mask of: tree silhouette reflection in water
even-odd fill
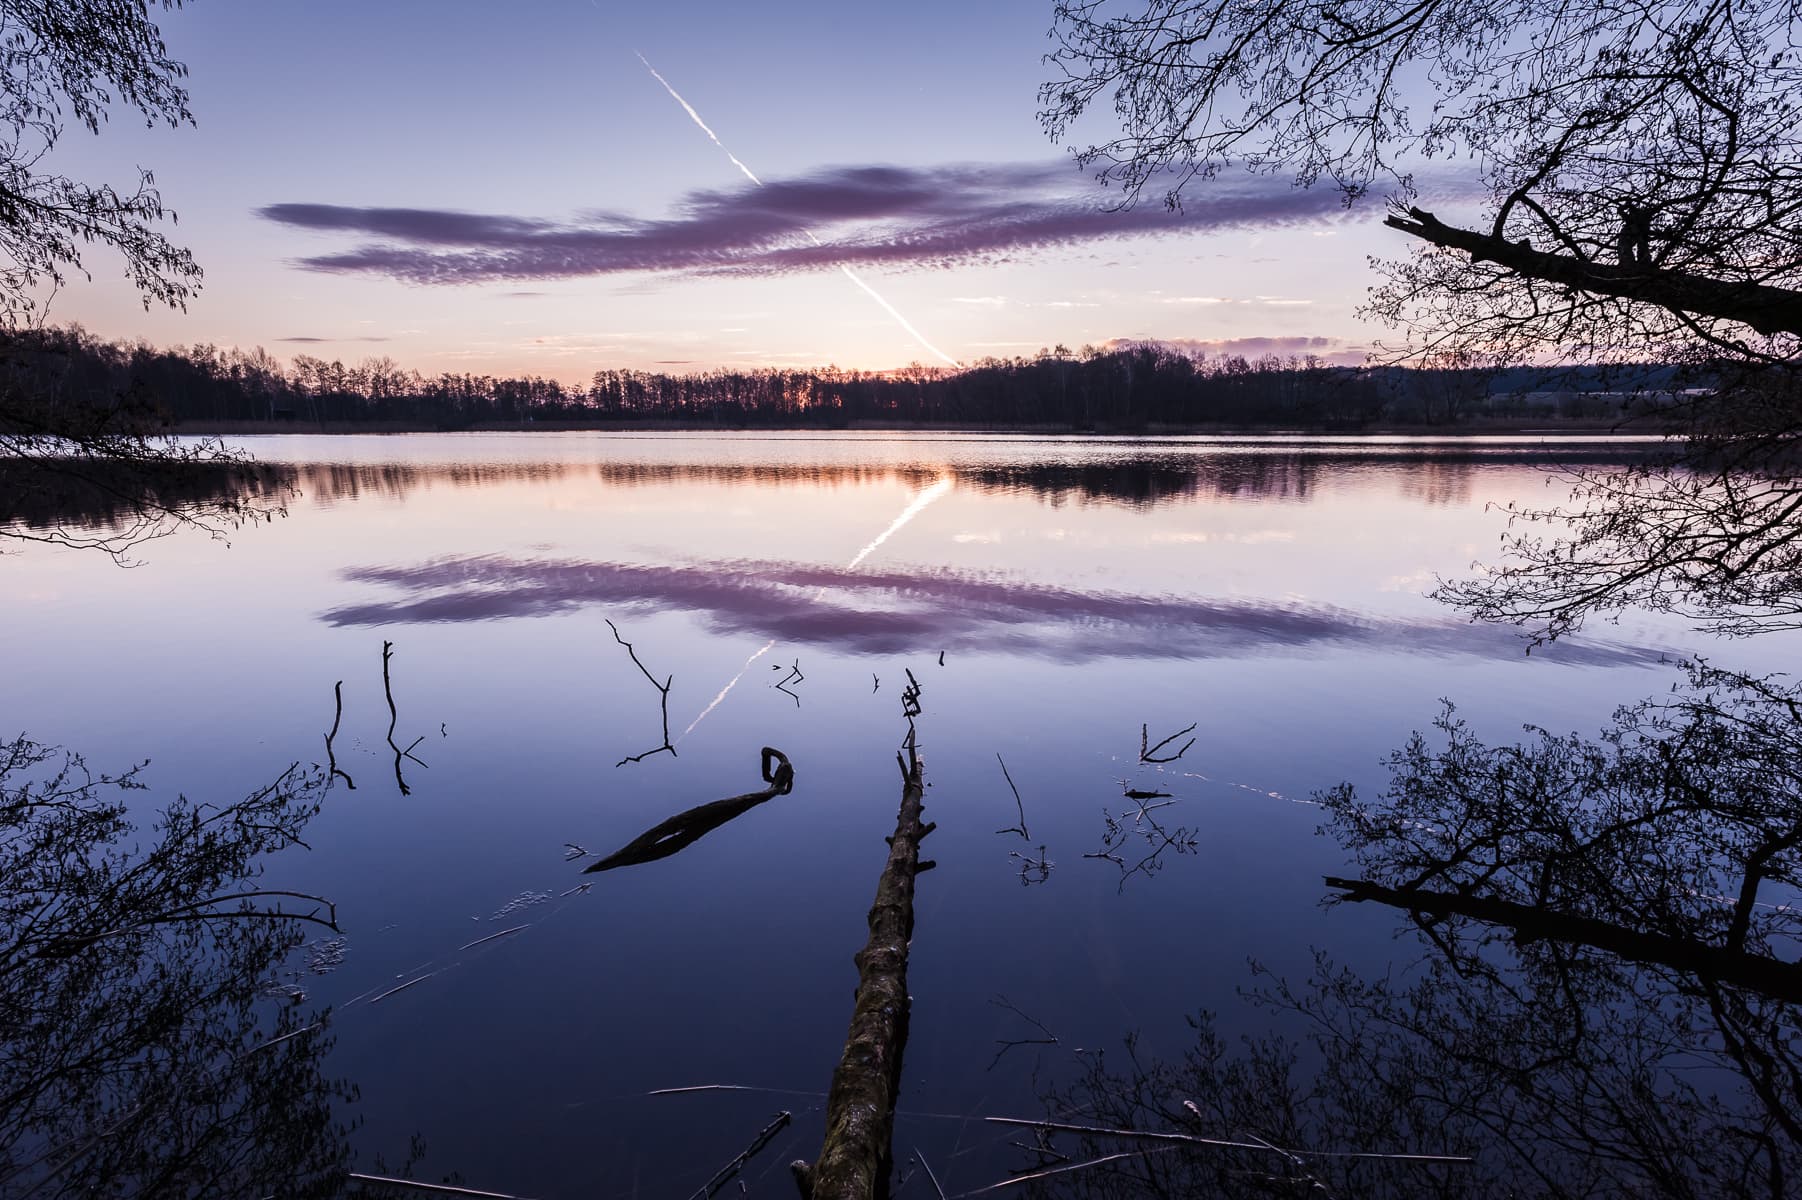
[[[1320,954],[1305,986],[1271,980],[1251,994],[1280,1026],[1295,1020],[1305,1033],[1228,1043],[1211,1013],[1194,1018],[1195,1043],[1180,1062],[1143,1061],[1129,1036],[1123,1054],[1085,1054],[1075,1083],[1046,1093],[1048,1122],[1092,1130],[1042,1128],[1024,1174],[1048,1172],[1020,1188],[1100,1196],[1281,1196],[1311,1190],[1337,1196],[1789,1196],[1802,1184],[1802,913],[1793,902],[1802,885],[1802,689],[1692,666],[1688,684],[1671,697],[1622,709],[1598,741],[1537,731],[1521,746],[1485,746],[1447,707],[1434,743],[1419,735],[1390,759],[1390,787],[1373,801],[1343,786],[1319,797],[1364,877],[1329,881],[1339,901],[1381,902],[1407,913],[1422,952],[1412,966],[1369,978]],[[1469,1163],[1432,1163],[1405,1155],[1468,1156]]]
[[[299,841],[325,790],[321,772],[294,767],[245,799],[217,808],[177,798],[138,843],[121,794],[143,788],[141,765],[118,775],[92,775],[79,756],[20,738],[0,745],[0,1101],[0,1196],[13,1197],[333,1196],[340,1193],[349,1163],[346,1128],[334,1108],[355,1098],[355,1088],[321,1073],[330,1040],[322,1019],[304,1009],[297,989],[279,1006],[268,999],[269,985],[314,926],[336,930],[332,906],[316,898],[254,886],[265,857]]]

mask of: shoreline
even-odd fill
[[[891,433],[1120,438],[1183,436],[1282,437],[1486,437],[1579,436],[1643,438],[1657,434],[1623,428],[1621,424],[1590,421],[1490,421],[1443,425],[1388,424],[1356,427],[1207,424],[1150,424],[1133,428],[1100,426],[1082,429],[1059,424],[924,424],[856,422],[835,426],[801,424],[739,425],[661,420],[566,422],[482,422],[451,428],[425,422],[190,421],[173,423],[163,431],[175,436],[241,436],[378,435],[435,433],[648,433],[653,432],[739,434],[796,433],[844,434]]]

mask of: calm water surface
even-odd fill
[[[82,750],[97,768],[151,758],[149,797],[242,795],[293,760],[317,761],[344,681],[337,759],[357,788],[335,787],[300,850],[274,864],[267,882],[334,897],[348,937],[341,966],[303,980],[310,1004],[333,1006],[330,1070],[356,1082],[359,1160],[403,1158],[412,1134],[426,1139],[425,1178],[456,1170],[469,1187],[543,1197],[691,1194],[781,1109],[797,1119],[746,1171],[751,1194],[792,1196],[784,1163],[817,1152],[822,1095],[842,1045],[867,907],[895,820],[905,672],[919,680],[935,872],[921,876],[897,1156],[924,1155],[948,1196],[996,1182],[1020,1157],[979,1115],[1038,1115],[1037,1088],[1133,1031],[1145,1056],[1177,1056],[1191,1041],[1185,1015],[1211,1008],[1228,1035],[1262,1032],[1273,1018],[1239,999],[1257,964],[1301,980],[1319,949],[1367,971],[1419,954],[1391,911],[1322,904],[1321,878],[1347,866],[1308,797],[1340,781],[1380,787],[1383,758],[1452,699],[1482,735],[1509,740],[1523,722],[1593,732],[1618,704],[1667,688],[1675,656],[1703,650],[1725,665],[1784,670],[1802,663],[1793,637],[1714,645],[1671,622],[1636,616],[1530,657],[1510,631],[1471,626],[1421,594],[1493,550],[1504,521],[1489,505],[1559,498],[1546,463],[1606,459],[1593,442],[1371,439],[1122,441],[905,436],[481,435],[244,439],[258,459],[295,465],[300,492],[284,518],[216,542],[188,533],[145,546],[127,571],[95,555],[31,547],[3,560],[9,729]],[[584,878],[566,845],[604,855],[681,808],[756,788],[763,745],[790,755],[797,786],[665,860]],[[1158,819],[1182,836],[1139,870],[1147,840],[1100,859],[1110,819],[1132,823],[1126,788],[1171,793]],[[614,765],[661,742],[659,695],[608,630],[609,618],[668,690],[674,754]],[[382,643],[391,642],[397,742],[418,742],[398,787],[382,678]],[[1140,765],[1139,745],[1193,725],[1193,745],[1176,762]],[[714,1083],[756,1090],[645,1094]]]

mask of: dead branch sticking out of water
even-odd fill
[[[680,851],[711,831],[775,796],[788,794],[792,790],[794,771],[786,754],[769,747],[761,749],[761,775],[768,786],[760,790],[704,804],[678,814],[654,826],[612,854],[585,868],[583,874],[592,873],[659,860]]]
[[[1047,882],[1055,863],[1048,859],[1045,845],[1040,845],[1037,857],[1016,851],[1010,851],[1009,858],[1020,861],[1019,877],[1024,887]]]
[[[410,758],[424,768],[429,766],[410,752],[424,738],[417,738],[404,750],[398,746],[394,739],[398,716],[391,685],[390,662],[393,650],[392,643],[384,640],[382,656],[384,690],[391,717],[387,733],[387,742],[395,754],[394,769],[399,790],[403,796],[410,795],[410,789],[405,780],[402,770],[402,759]]]
[[[330,731],[326,734],[324,739],[328,755],[329,779],[342,777],[345,781],[349,790],[355,790],[355,784],[351,777],[337,765],[334,752],[334,741],[340,726],[342,714],[342,680],[336,682],[334,689],[335,703],[334,721]]]
[[[1121,872],[1119,890],[1123,893],[1126,882],[1134,875],[1141,874],[1149,877],[1163,867],[1165,852],[1174,849],[1177,854],[1195,853],[1198,848],[1198,831],[1181,826],[1169,831],[1149,813],[1175,804],[1173,798],[1160,805],[1147,803],[1150,799],[1164,797],[1168,793],[1136,793],[1128,790],[1126,798],[1138,800],[1137,810],[1116,817],[1107,809],[1103,809],[1105,827],[1102,844],[1096,852],[1084,853],[1084,858],[1105,860],[1114,863]],[[1126,846],[1134,840],[1141,840],[1151,849],[1129,867],[1124,852]]]
[[[670,739],[668,715],[668,697],[670,688],[673,683],[673,673],[661,685],[639,659],[632,645],[621,637],[617,628],[611,620],[607,619],[607,623],[617,642],[626,648],[632,661],[651,684],[659,691],[663,736],[663,745],[637,755],[628,756],[616,763],[616,769],[630,762],[640,762],[647,758],[666,751],[674,757],[678,755]]]
[[[775,685],[776,689],[791,697],[799,708],[801,704],[800,697],[788,687],[789,683],[804,683],[805,677],[800,670],[797,659],[787,675]]]
[[[1281,1147],[1253,1134],[1251,1140],[1215,1138],[1186,1133],[1109,1127],[1038,1119],[988,1116],[981,1118],[985,1123],[1046,1131],[1070,1133],[1099,1138],[1157,1142],[1206,1148],[1268,1152],[1286,1158],[1352,1158],[1389,1161],[1465,1165],[1474,1161],[1466,1155],[1311,1150]]]
[[[432,1184],[400,1177],[384,1176],[350,1171],[346,1176],[352,1180],[404,1188],[433,1193],[482,1198],[489,1200],[527,1200],[514,1194],[474,1189],[444,1184]]]
[[[1021,798],[1001,755],[997,752],[997,759],[1014,797],[1019,815],[1019,824],[1015,827],[1008,827],[995,831],[999,834],[1017,833],[1026,841],[1030,841],[1030,835],[1028,831]]]
[[[1141,752],[1139,758],[1139,762],[1151,764],[1172,762],[1180,759],[1194,743],[1196,739],[1192,737],[1175,753],[1167,756],[1159,757],[1159,752],[1176,739],[1193,732],[1198,722],[1168,736],[1155,745],[1148,745],[1148,724],[1142,724]]]
[[[865,946],[855,957],[860,979],[841,1062],[834,1072],[826,1110],[826,1132],[820,1156],[811,1166],[800,1159],[790,1165],[804,1200],[869,1200],[886,1196],[891,1168],[894,1113],[910,1009],[906,980],[908,945],[913,931],[915,878],[929,864],[919,861],[919,844],[936,826],[922,820],[924,780],[911,717],[918,714],[918,684],[910,676],[909,701],[903,701],[909,720],[903,791],[895,833],[889,840],[889,854],[868,919],[870,934]]]
[[[791,1122],[792,1114],[785,1110],[780,1112],[763,1128],[746,1148],[717,1172],[690,1200],[708,1200],[736,1176],[743,1167],[757,1154],[762,1151],[777,1134]]]

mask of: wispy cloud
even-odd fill
[[[1362,365],[1368,359],[1370,347],[1334,337],[1320,336],[1250,336],[1222,339],[1174,338],[1115,338],[1102,344],[1103,350],[1115,350],[1150,344],[1188,353],[1209,356],[1238,356],[1251,359],[1273,355],[1284,358],[1292,356],[1312,356],[1324,362],[1341,365]]]
[[[428,209],[356,207],[313,203],[279,203],[257,210],[266,219],[298,229],[364,239],[351,249],[300,258],[299,265],[316,271],[377,274],[419,283],[450,284],[649,272],[697,275],[771,275],[854,266],[929,268],[1002,261],[1045,249],[1134,237],[1189,235],[1210,231],[1315,224],[1344,216],[1339,195],[1330,189],[1298,190],[1282,180],[1253,176],[1217,180],[1174,213],[1154,204],[1112,211],[1098,202],[1085,175],[1059,163],[923,167],[847,166],[730,189],[692,191],[663,219],[596,211],[570,220]]]
[[[337,338],[314,336],[297,336],[279,337],[273,340],[280,343],[313,344],[326,344],[351,342],[364,343],[375,343],[386,342],[392,339],[385,336],[358,336]]]

